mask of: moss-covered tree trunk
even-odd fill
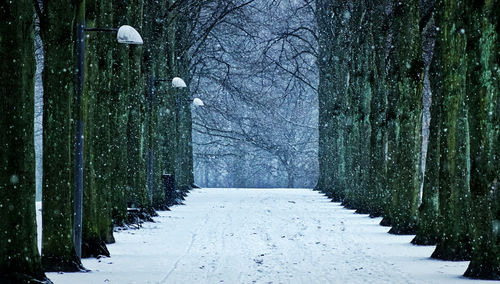
[[[318,97],[319,103],[319,147],[318,151],[320,174],[316,189],[323,192],[334,201],[343,201],[345,197],[345,186],[346,182],[345,171],[345,149],[346,99],[349,83],[349,33],[347,28],[350,20],[350,4],[331,1],[316,0],[316,16],[319,32],[318,37],[319,55],[318,59],[319,77]]]
[[[85,165],[87,170],[85,177],[84,205],[83,228],[82,257],[110,256],[105,243],[113,241],[110,203],[112,187],[111,182],[110,160],[113,159],[109,156],[110,138],[110,107],[112,78],[111,73],[112,46],[116,43],[112,34],[99,32],[87,32],[88,40],[86,58],[86,85],[84,97],[85,141]],[[111,27],[111,2],[101,3],[94,1],[87,1],[86,27]]]
[[[440,80],[433,80],[434,86],[431,88],[436,91],[433,95],[430,111],[431,118],[430,119],[429,138],[425,172],[424,176],[423,195],[422,202],[419,208],[418,226],[416,236],[412,241],[413,244],[422,245],[436,245],[438,235],[439,199],[439,179],[440,157],[441,153],[440,149],[441,123],[441,113],[440,104],[442,100],[442,92],[436,92],[442,88]],[[438,66],[441,64],[438,57],[433,61],[433,66]],[[435,78],[439,75],[434,70],[430,70],[430,76]]]
[[[500,172],[499,140],[500,132],[500,86],[499,82],[500,74],[500,37],[500,1],[483,1],[480,5],[474,1],[465,1],[466,5],[468,28],[465,32],[467,36],[467,104],[469,111],[471,176],[470,185],[473,207],[473,248],[471,261],[465,275],[465,277],[500,280],[499,209],[497,202],[499,188]]]
[[[113,222],[118,225],[122,225],[126,221],[127,207],[127,200],[131,190],[128,184],[128,172],[127,163],[128,159],[126,130],[129,113],[128,111],[129,103],[130,81],[128,77],[130,71],[129,60],[130,45],[114,45],[112,55],[112,77],[110,103],[110,126],[109,130],[110,142],[109,164],[111,173],[110,182],[112,186],[111,194],[112,206],[112,214]],[[118,27],[128,23],[127,16],[127,3],[120,0],[112,1],[113,19],[113,27]]]
[[[421,39],[419,25],[420,14],[419,1],[414,0],[401,2],[397,0],[394,5],[394,18],[393,27],[395,60],[392,65],[393,69],[392,95],[398,95],[396,106],[395,137],[397,142],[390,146],[394,147],[391,151],[392,166],[389,170],[395,172],[390,184],[392,195],[392,199],[390,212],[392,228],[389,233],[400,234],[411,234],[415,232],[415,228],[418,208],[421,173],[420,175],[421,149],[422,88],[424,69],[422,58]]]
[[[45,271],[79,271],[83,269],[80,261],[75,252],[73,236],[73,209],[74,159],[73,107],[75,72],[75,57],[74,53],[75,37],[75,22],[78,3],[69,3],[65,1],[46,1],[44,8],[44,12],[41,18],[41,34],[44,45],[44,53],[45,65],[43,73],[44,98],[43,145],[43,192],[42,196],[43,208],[42,261]]]
[[[439,29],[436,40],[435,56],[439,65],[432,66],[437,70],[434,80],[439,80],[438,88],[433,91],[438,99],[432,102],[439,106],[441,119],[439,148],[440,152],[439,171],[439,235],[436,249],[432,255],[433,258],[452,260],[464,260],[469,258],[471,250],[470,237],[470,200],[469,183],[470,179],[468,111],[465,103],[466,77],[467,64],[466,59],[465,8],[464,1],[448,0],[443,0],[438,3],[436,18],[436,25]]]
[[[434,85],[442,82],[438,80],[432,80],[433,87],[429,78],[434,78],[437,76],[435,68],[430,69],[430,66],[436,66],[440,64],[432,55],[434,51],[436,27],[432,16],[434,9],[426,12],[431,13],[422,34],[423,40],[423,53],[426,69],[426,74],[424,80],[424,104],[428,98],[425,96],[432,96],[429,108],[429,128],[425,161],[424,181],[422,191],[422,201],[419,208],[418,222],[416,235],[412,243],[418,245],[435,245],[437,241],[438,231],[439,199],[439,162],[440,152],[439,143],[441,119],[441,113],[439,107],[439,103],[443,99],[438,97],[439,93],[433,94],[431,89],[437,89],[441,87]],[[426,121],[423,121],[423,131],[425,126]],[[433,59],[436,62],[432,63]]]
[[[0,86],[1,105],[0,126],[2,130],[0,137],[0,179],[0,283],[51,283],[46,277],[43,271],[37,243],[37,231],[35,207],[35,165],[34,142],[34,74],[35,70],[34,41],[33,2],[26,0],[8,2],[4,1],[0,2]]]
[[[192,128],[191,105],[192,101],[191,94],[189,87],[192,76],[190,69],[191,59],[189,50],[196,41],[195,35],[191,32],[193,28],[191,24],[192,20],[199,16],[199,7],[203,4],[191,5],[184,4],[177,12],[175,26],[175,71],[174,75],[182,78],[188,86],[188,88],[178,88],[175,90],[177,98],[176,103],[177,118],[176,125],[177,130],[176,149],[177,153],[176,164],[176,176],[175,181],[178,189],[184,197],[191,188],[194,182],[193,167],[192,138]]]
[[[129,205],[144,209],[150,211],[151,207],[147,182],[147,163],[148,159],[147,143],[146,106],[147,102],[145,96],[146,86],[145,82],[146,78],[143,72],[142,57],[143,59],[143,50],[141,46],[131,46],[129,56],[129,73],[126,75],[129,81],[127,82],[130,86],[127,128],[127,168],[128,184],[130,191],[128,198]],[[128,24],[141,31],[143,20],[143,0],[135,0],[129,2],[127,8],[127,16]]]
[[[370,75],[370,81],[372,92],[370,119],[371,130],[370,135],[370,160],[369,177],[371,178],[367,185],[369,213],[374,217],[382,216],[387,198],[387,168],[386,151],[385,147],[387,142],[386,120],[387,104],[387,81],[386,60],[388,47],[387,46],[387,40],[389,28],[389,18],[386,12],[389,0],[379,0],[373,2],[373,8],[370,12],[373,40],[373,48],[372,57],[373,65]]]
[[[371,1],[356,1],[351,14],[351,24],[348,30],[352,33],[351,48],[351,53],[350,84],[347,99],[347,118],[350,126],[347,133],[346,156],[345,155],[347,173],[346,194],[343,204],[347,207],[357,209],[357,213],[369,213],[369,207],[368,203],[369,197],[368,185],[369,181],[370,147],[369,143],[371,134],[370,119],[370,109],[372,94],[372,88],[370,82],[370,75],[373,64],[371,55],[373,43],[372,30],[370,12],[373,9]]]
[[[148,102],[147,106],[148,112],[147,118],[148,130],[148,157],[148,168],[152,169],[151,175],[148,178],[148,188],[152,187],[152,204],[155,209],[167,209],[167,204],[165,190],[162,179],[162,174],[167,173],[165,166],[165,159],[162,147],[166,140],[165,134],[169,131],[168,125],[164,125],[164,119],[169,114],[165,112],[166,107],[165,103],[170,87],[170,79],[166,49],[169,40],[166,35],[166,31],[169,25],[167,7],[169,1],[155,1],[147,0],[144,6],[144,17],[143,34],[146,39],[143,56],[144,71],[148,80],[148,87],[147,94]]]

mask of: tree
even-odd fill
[[[439,183],[439,232],[436,249],[431,257],[450,260],[464,260],[469,259],[471,250],[470,223],[468,217],[470,213],[470,192],[469,188],[470,178],[469,137],[468,112],[465,99],[466,93],[466,73],[467,67],[466,56],[465,13],[464,1],[452,1],[444,0],[437,3],[436,26],[440,28],[437,34],[433,66],[435,73],[433,77],[435,89],[432,91],[435,95],[431,108],[441,114],[431,114],[432,118],[439,115],[436,122],[440,121],[439,150]],[[428,166],[436,168],[435,164]]]
[[[319,159],[320,175],[316,189],[323,192],[335,201],[342,201],[345,197],[346,177],[345,158],[346,107],[346,97],[348,86],[350,41],[348,29],[352,4],[348,2],[316,0],[316,16],[318,28],[318,37],[319,55],[318,59],[319,75],[318,97],[319,103]],[[340,15],[335,17],[332,15]]]
[[[0,126],[3,130],[0,140],[2,147],[0,154],[0,217],[0,283],[51,283],[46,277],[43,271],[37,244],[37,233],[35,206],[35,164],[34,141],[34,73],[35,69],[34,46],[34,25],[33,16],[34,12],[32,1],[22,0],[10,2],[4,1],[0,2],[0,63],[0,92],[2,96]]]
[[[400,2],[396,1],[394,5],[394,18],[393,22],[394,48],[391,76],[389,99],[389,109],[388,118],[393,120],[389,136],[389,172],[388,183],[391,193],[389,204],[389,211],[392,228],[390,232],[396,234],[410,234],[415,232],[418,205],[419,203],[421,150],[422,88],[424,71],[419,24],[420,15],[419,0]]]
[[[433,59],[436,29],[434,18],[435,8],[435,0],[427,0],[422,13],[420,23],[420,27],[422,31],[423,51],[423,58],[425,63],[425,67],[423,108],[424,108],[422,133],[423,139],[422,155],[423,183],[421,193],[422,201],[419,207],[419,211],[416,236],[412,241],[413,244],[420,245],[435,245],[437,241],[438,233],[439,199],[439,162],[440,150],[439,145],[441,113],[437,108],[437,104],[432,104],[432,100],[440,101],[432,91],[430,77],[436,76],[434,68],[431,75],[430,65]],[[439,85],[441,83],[434,80],[434,83]],[[437,85],[433,87],[439,88]],[[438,65],[437,60],[435,65]]]
[[[369,148],[370,146],[370,153],[369,176],[373,178],[367,185],[369,214],[374,217],[382,216],[388,199],[387,176],[387,161],[386,157],[387,133],[386,129],[387,111],[387,60],[389,48],[388,40],[390,32],[390,17],[387,12],[390,1],[386,0],[374,1],[373,8],[370,12],[372,33],[373,37],[373,46],[372,61],[374,62],[370,77],[371,88],[373,93],[370,108],[370,123],[371,127]]]
[[[498,184],[500,177],[499,127],[500,86],[498,82],[500,62],[498,55],[500,51],[500,26],[499,22],[500,6],[499,1],[484,1],[479,4],[474,1],[465,1],[466,9],[466,19],[468,26],[464,27],[467,38],[467,81],[466,102],[469,112],[468,122],[470,127],[470,156],[471,168],[470,187],[472,198],[473,247],[471,261],[465,275],[465,277],[487,279],[500,279],[500,248],[498,242],[498,231],[499,221]]]
[[[42,246],[42,263],[46,271],[81,271],[83,267],[75,251],[73,237],[73,185],[74,178],[73,155],[74,139],[73,124],[75,120],[73,108],[75,64],[74,59],[74,46],[75,42],[74,25],[78,5],[84,5],[85,2],[43,1],[43,5],[35,4],[40,19],[41,35],[44,46],[44,53],[45,65],[43,75],[44,97],[44,120],[43,127],[44,131],[43,148],[43,223]]]
[[[315,89],[317,70],[315,63],[317,52],[316,35],[312,1],[302,1],[294,3],[287,1],[256,1],[226,16],[214,29],[206,43],[194,59],[196,69],[193,85],[204,87],[193,90],[201,95],[205,102],[205,108],[194,110],[194,135],[196,164],[205,166],[219,164],[220,171],[211,166],[207,169],[197,166],[199,172],[220,176],[215,186],[240,186],[244,187],[267,186],[313,186],[317,174],[316,153],[317,134],[315,125],[317,117]]]
[[[87,32],[88,43],[86,47],[86,76],[83,102],[85,133],[84,157],[85,165],[83,213],[82,244],[82,258],[89,257],[95,257],[100,255],[110,256],[105,243],[114,242],[110,203],[112,189],[110,165],[109,161],[113,158],[109,156],[110,134],[110,110],[112,76],[111,72],[112,48],[113,37],[106,33]],[[111,2],[101,3],[94,1],[86,1],[86,27],[112,27],[112,17]]]

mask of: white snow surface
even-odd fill
[[[127,230],[115,233],[116,243],[108,246],[112,258],[83,259],[84,266],[93,271],[86,273],[47,273],[48,277],[56,283],[186,283],[396,283],[477,283],[482,282],[461,277],[469,262],[449,262],[429,259],[435,246],[414,246],[409,243],[414,236],[398,236],[387,234],[389,228],[378,225],[381,219],[355,213],[329,201],[325,196],[309,189],[198,189],[191,192],[184,205],[175,207],[169,212],[160,212],[154,223],[145,223],[141,230]]]

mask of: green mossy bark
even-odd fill
[[[370,156],[369,175],[372,179],[367,183],[369,213],[373,217],[383,216],[388,196],[387,187],[387,162],[385,148],[387,141],[386,121],[387,101],[387,73],[386,68],[387,46],[387,40],[390,23],[389,19],[386,15],[386,10],[389,0],[379,0],[373,2],[373,9],[371,9],[371,25],[374,51],[371,53],[373,64],[370,75],[370,82],[373,93],[372,96],[370,110],[370,123],[371,127],[370,138]]]
[[[110,156],[110,114],[111,86],[112,79],[111,72],[112,47],[115,42],[113,36],[107,33],[87,32],[86,61],[86,77],[84,94],[85,148],[85,166],[87,170],[85,177],[82,253],[82,257],[110,256],[106,243],[113,242],[110,201],[112,189],[111,185]],[[112,26],[111,15],[111,2],[101,3],[94,1],[88,1],[86,7],[86,27],[107,27]]]
[[[176,176],[175,180],[177,188],[183,196],[187,195],[188,191],[192,189],[192,184],[194,183],[193,166],[192,137],[192,127],[191,106],[192,100],[189,88],[192,76],[189,69],[191,61],[189,50],[192,47],[196,40],[190,32],[191,28],[191,20],[200,16],[197,5],[192,6],[184,5],[181,10],[177,11],[177,19],[175,23],[175,71],[174,75],[182,78],[187,83],[188,87],[176,91],[179,97],[177,106],[179,114],[177,124],[177,143],[176,150],[179,155],[176,162]]]
[[[127,128],[127,167],[128,185],[130,191],[127,197],[129,206],[134,206],[149,211],[151,208],[149,196],[149,190],[147,186],[147,176],[148,170],[147,166],[148,156],[147,141],[146,108],[145,85],[146,80],[142,64],[143,50],[142,46],[130,46],[129,61],[129,68],[127,76],[129,87],[129,102]],[[127,10],[127,16],[128,24],[142,31],[143,15],[143,0],[133,0],[128,3]]]
[[[131,190],[128,184],[128,178],[127,163],[128,159],[127,144],[127,123],[129,114],[128,109],[129,104],[130,80],[128,76],[130,71],[130,60],[129,55],[131,46],[126,45],[117,45],[113,48],[112,57],[112,86],[111,84],[112,95],[110,98],[110,127],[109,131],[110,141],[110,146],[109,161],[110,165],[112,190],[111,189],[112,219],[114,224],[121,225],[125,222],[127,213],[127,202],[128,196]],[[127,4],[123,0],[112,1],[113,19],[113,26],[118,27],[128,23],[127,16],[128,11]]]
[[[467,105],[469,110],[471,177],[470,181],[473,209],[473,247],[471,261],[467,270],[464,275],[470,278],[500,280],[500,249],[498,228],[499,224],[498,185],[500,178],[500,157],[498,152],[500,116],[499,110],[500,88],[498,81],[500,77],[500,53],[500,26],[499,22],[500,2],[494,0],[478,3],[474,1],[466,1],[467,9],[467,18],[470,28],[467,32]]]
[[[317,12],[316,19],[320,30],[318,42],[319,46],[319,85],[318,89],[319,111],[319,161],[320,175],[316,189],[324,193],[335,202],[343,201],[345,197],[346,172],[345,163],[345,142],[344,137],[346,121],[345,117],[346,109],[346,98],[349,82],[349,73],[348,69],[350,41],[347,29],[350,20],[345,16],[350,6],[323,0],[316,0]],[[333,18],[334,14],[343,16]]]
[[[34,41],[33,2],[26,0],[10,1],[1,1],[0,6],[0,86],[1,105],[0,127],[2,131],[0,138],[0,144],[2,148],[0,152],[0,283],[52,283],[46,277],[42,268],[37,242],[37,231],[35,207],[35,165],[34,142],[34,74],[35,70]]]
[[[470,170],[469,151],[469,128],[467,118],[468,112],[465,104],[466,74],[467,67],[466,60],[466,34],[460,31],[465,30],[464,1],[446,0],[439,2],[436,18],[436,26],[441,29],[437,34],[435,56],[439,65],[435,65],[436,75],[434,79],[441,81],[433,92],[438,100],[433,101],[439,108],[441,115],[440,135],[439,188],[439,235],[436,249],[432,255],[433,258],[449,260],[466,260],[470,258],[471,249],[470,224],[468,217],[471,213],[469,195]]]
[[[74,149],[73,110],[75,65],[74,50],[75,40],[74,29],[78,2],[70,4],[65,1],[49,1],[44,8],[44,14],[41,18],[41,34],[44,45],[44,56],[45,64],[43,74],[44,100],[43,127],[44,131],[43,152],[43,192],[42,196],[43,206],[42,263],[45,271],[81,271],[83,267],[75,252],[73,237],[73,201],[74,167],[73,153]]]
[[[421,149],[422,89],[424,71],[422,57],[421,39],[419,25],[419,1],[414,0],[402,2],[395,1],[393,29],[395,37],[395,57],[397,61],[393,64],[394,79],[392,89],[392,95],[397,92],[398,96],[396,105],[394,127],[396,131],[392,147],[392,166],[389,170],[395,172],[390,184],[392,194],[391,211],[391,222],[392,228],[389,233],[398,234],[414,234],[417,219],[420,184],[420,165]]]
[[[429,140],[425,172],[422,202],[419,208],[418,226],[415,238],[412,241],[413,244],[420,245],[436,245],[438,236],[439,200],[439,178],[440,156],[441,155],[439,139],[441,135],[440,124],[441,126],[441,112],[438,104],[442,101],[441,93],[437,92],[433,94],[433,100],[430,109],[431,117],[429,133]],[[439,59],[435,60],[432,66],[441,65]],[[431,69],[431,77],[436,78],[437,74]],[[441,84],[441,80],[433,80],[433,84]],[[443,88],[440,86],[434,86],[431,88],[435,90]]]
[[[432,93],[432,89],[436,90],[441,88],[441,80],[430,80],[439,76],[434,67],[440,65],[439,58],[435,57],[431,57],[426,62],[426,74],[425,83],[430,85],[428,86],[431,97],[431,103],[429,107],[430,117],[428,137],[427,152],[425,164],[424,181],[422,189],[422,203],[420,204],[419,211],[416,236],[412,241],[413,244],[420,245],[436,245],[438,236],[439,202],[439,170],[440,150],[439,143],[441,120],[441,113],[439,107],[439,103],[442,99],[439,93]],[[436,28],[433,16],[431,16],[422,32],[424,41],[423,46],[424,57],[434,51],[435,38]],[[433,50],[426,50],[430,44]]]

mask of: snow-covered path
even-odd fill
[[[142,230],[129,230],[114,234],[118,243],[109,246],[112,258],[84,260],[84,265],[93,271],[89,273],[47,274],[56,283],[184,283],[414,283],[480,283],[460,277],[467,267],[467,262],[446,262],[428,259],[434,247],[416,247],[408,243],[413,236],[395,236],[387,234],[388,228],[379,226],[380,218],[372,219],[365,215],[354,214],[352,210],[347,210],[318,193],[307,189],[199,189],[193,191],[186,201],[186,206],[179,206],[168,212],[161,212],[155,223],[147,223]]]

